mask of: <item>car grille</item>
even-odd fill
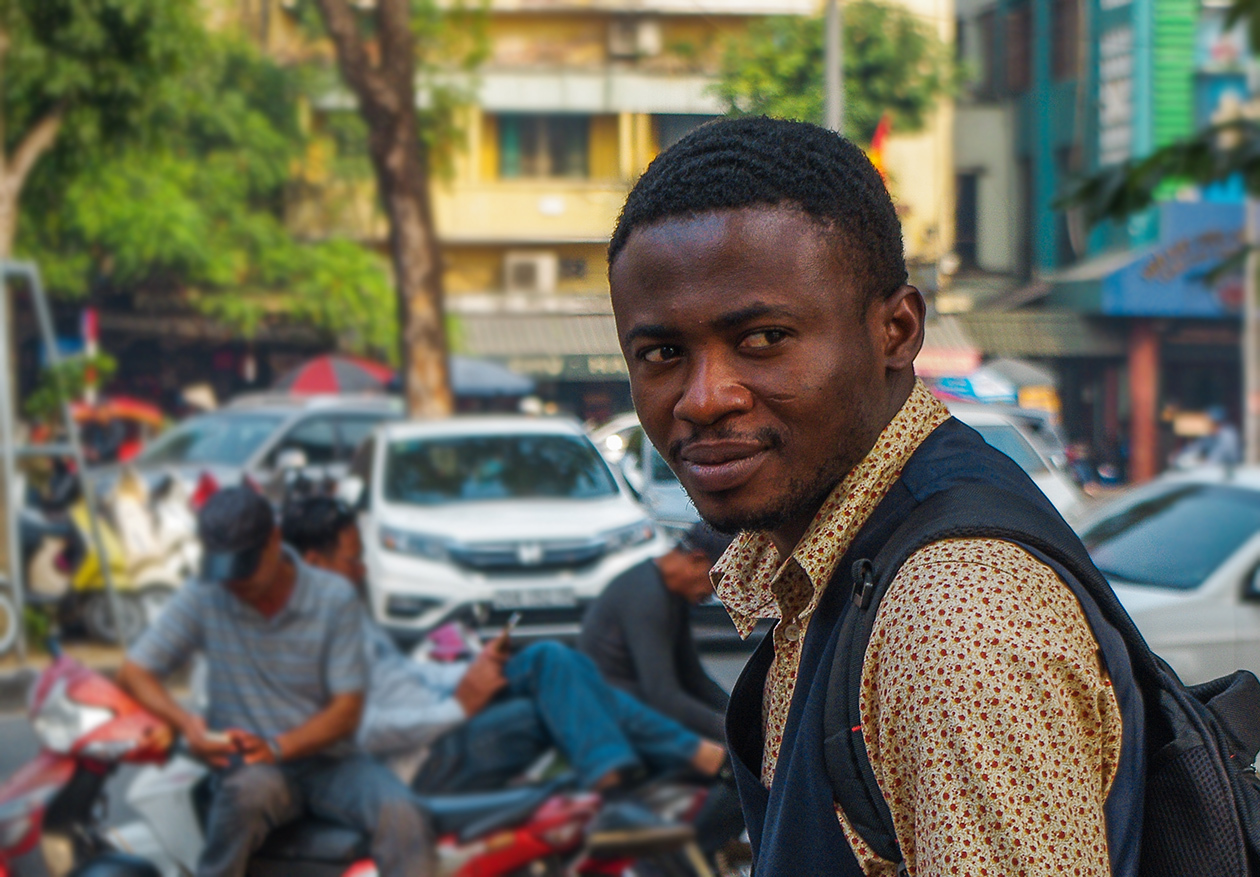
[[[483,543],[467,545],[455,545],[448,548],[449,554],[456,563],[469,568],[489,572],[540,572],[559,569],[574,569],[594,564],[602,558],[606,550],[604,543],[587,541],[577,542],[525,542]]]
[[[557,625],[579,625],[591,601],[580,601],[576,607],[553,607],[522,610],[520,623],[522,631],[534,626]],[[506,610],[491,610],[483,623],[485,628],[494,629],[503,627],[515,612]]]

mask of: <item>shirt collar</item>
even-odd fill
[[[921,381],[916,380],[912,393],[895,417],[888,423],[867,455],[828,496],[790,557],[783,561],[767,532],[741,532],[714,567],[712,574],[717,592],[743,637],[750,634],[758,619],[783,617],[775,590],[782,590],[787,569],[797,568],[803,571],[813,592],[799,618],[813,613],[836,565],[866,521],[894,483],[919,445],[950,416],[948,410],[935,398]]]

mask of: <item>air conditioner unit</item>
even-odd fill
[[[659,55],[663,49],[663,39],[659,20],[652,18],[635,18],[621,17],[610,20],[608,46],[609,54],[612,58],[629,59]]]
[[[557,253],[550,251],[509,251],[505,257],[505,289],[510,293],[550,294],[556,291],[559,269],[559,259]]]

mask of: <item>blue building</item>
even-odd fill
[[[1054,206],[1071,177],[1143,156],[1236,109],[1246,95],[1246,40],[1223,28],[1224,9],[1189,0],[958,0],[960,51],[976,75],[968,97],[958,103],[956,132],[958,273],[937,307],[959,314],[973,340],[987,355],[1024,357],[1050,364],[1058,375],[1064,425],[1072,438],[1090,443],[1098,454],[1126,460],[1135,479],[1153,476],[1176,442],[1175,413],[1219,403],[1239,419],[1239,278],[1211,271],[1239,247],[1242,218],[1240,185],[1223,185],[1206,192],[1168,184],[1162,204],[1124,223],[1087,228],[1079,211],[1063,211]]]

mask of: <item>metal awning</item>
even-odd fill
[[[498,361],[514,372],[539,379],[584,381],[613,380],[626,377],[627,371],[617,337],[614,317],[610,314],[523,313],[518,312],[463,312],[458,315],[457,337],[459,352],[471,356]],[[916,361],[916,373],[929,377],[944,374],[965,374],[975,369],[981,361],[981,348],[970,339],[965,328],[956,317],[946,316],[927,321],[924,347]]]
[[[1011,311],[1007,312],[978,312],[959,315],[969,337],[986,356],[1039,358],[1043,359],[1123,356],[1126,351],[1125,337],[1121,331],[1077,313],[1064,311]]]

